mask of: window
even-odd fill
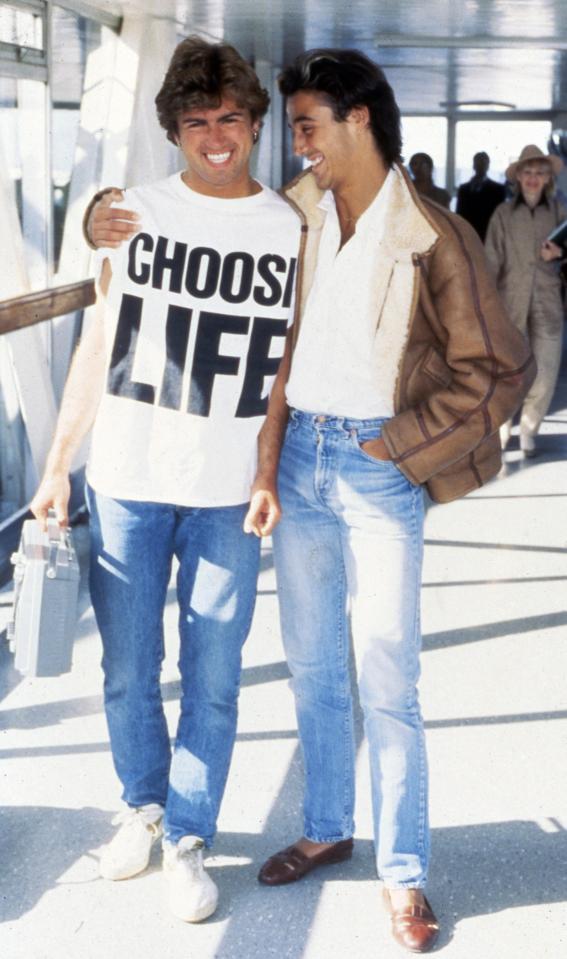
[[[547,144],[551,131],[550,121],[503,120],[458,121],[456,129],[455,182],[458,185],[469,180],[473,173],[471,160],[476,152],[485,151],[490,157],[489,177],[502,183],[505,179],[505,171],[511,161],[517,159],[523,147],[531,143],[536,144],[547,153]]]
[[[11,224],[7,252],[10,268],[0,271],[0,300],[15,297],[32,291],[52,286],[58,265],[70,193],[79,179],[84,193],[94,192],[100,160],[100,130],[106,114],[105,97],[109,88],[104,72],[106,60],[103,56],[95,72],[100,84],[93,83],[91,68],[105,43],[110,56],[117,19],[101,13],[103,24],[82,14],[38,0],[0,0],[0,223]],[[25,427],[40,411],[39,424],[48,419],[64,379],[78,320],[72,315],[21,333],[0,339],[0,521],[8,519],[29,500],[37,483],[36,464],[41,460],[41,440]],[[33,370],[44,369],[49,368],[44,381],[33,375]],[[20,408],[20,396],[26,397],[26,423]],[[77,209],[86,202],[82,193],[76,200]],[[90,125],[83,122],[90,110]],[[21,337],[29,335],[23,348]]]
[[[446,177],[447,120],[443,117],[423,117],[407,116],[402,118],[403,154],[406,166],[414,153],[424,152],[431,156],[434,166],[433,178],[436,186],[445,187]]]
[[[51,83],[52,114],[51,145],[53,204],[53,245],[54,271],[57,273],[72,174],[76,156],[76,148],[80,122],[80,115],[88,58],[100,46],[103,27],[98,23],[58,7],[53,7],[52,28],[53,41]],[[91,150],[98,151],[98,143],[93,139]]]
[[[20,48],[19,51],[2,50],[3,55],[7,57],[12,53],[22,60],[34,50],[45,51],[45,12],[44,5],[40,3],[34,3],[18,5],[13,4],[7,1],[0,8],[0,44]]]

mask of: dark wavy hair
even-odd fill
[[[218,109],[224,96],[230,96],[240,108],[249,110],[253,121],[261,119],[267,111],[270,101],[269,93],[262,87],[254,70],[232,45],[221,43],[210,43],[195,35],[186,38],[175,49],[160,90],[155,99],[158,119],[170,141],[176,143],[179,113],[193,109]]]
[[[385,163],[389,166],[401,160],[402,141],[401,137],[400,114],[393,92],[381,68],[359,51],[321,48],[307,51],[301,54],[279,75],[278,82],[281,93],[288,97],[300,91],[311,91],[320,94],[333,111],[335,120],[344,122],[353,108],[364,105],[368,107],[372,132],[379,151]]]

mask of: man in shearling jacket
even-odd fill
[[[303,216],[304,257],[298,280],[299,314],[293,328],[293,357],[285,391],[290,414],[277,477],[283,517],[273,534],[283,638],[291,673],[306,774],[303,837],[265,862],[258,878],[271,886],[297,880],[315,867],[348,858],[352,852],[355,760],[349,672],[349,613],[370,757],[377,868],[396,941],[410,951],[425,952],[435,943],[439,926],[424,893],[428,870],[427,763],[417,689],[420,644],[419,607],[423,527],[423,484],[440,503],[465,494],[494,476],[500,465],[498,426],[517,407],[535,372],[530,352],[507,318],[489,276],[479,238],[467,223],[416,193],[400,163],[399,111],[381,69],[356,51],[316,50],[301,55],[280,77],[296,152],[310,162],[310,170],[282,191]]]
[[[402,167],[399,112],[391,90],[379,68],[355,51],[317,50],[304,54],[280,77],[296,150],[312,166],[282,191],[304,223],[295,322],[276,383],[285,383],[287,404],[278,401],[279,387],[273,392],[262,436],[263,483],[270,468],[284,511],[274,539],[283,638],[291,672],[306,775],[303,834],[297,842],[271,857],[260,870],[259,881],[272,886],[296,881],[315,868],[349,858],[353,849],[354,759],[352,704],[348,666],[350,626],[352,632],[370,757],[377,866],[395,939],[405,948],[422,953],[433,947],[440,927],[424,894],[429,862],[426,752],[417,691],[420,643],[419,611],[423,541],[423,486],[440,503],[473,491],[496,474],[500,465],[498,428],[517,408],[534,375],[534,364],[523,339],[509,322],[488,274],[480,241],[468,224],[428,200],[420,199]],[[98,242],[113,242],[112,218],[103,207],[94,235]]]

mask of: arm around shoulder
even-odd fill
[[[85,211],[83,219],[83,233],[85,241],[90,248],[95,250],[101,247],[118,248],[124,241],[129,239],[139,231],[139,219],[137,214],[133,211],[112,206],[113,203],[121,202],[124,198],[123,192],[117,188],[110,188],[102,189],[92,198]]]

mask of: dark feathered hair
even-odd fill
[[[322,49],[313,49],[299,55],[289,67],[285,68],[278,78],[280,91],[285,96],[291,96],[300,91],[311,91],[320,94],[332,109],[336,120],[344,122],[353,108],[364,105],[369,109],[371,129],[378,149],[385,163],[389,166],[401,160],[402,142],[401,138],[400,113],[393,92],[381,68],[358,50]]]

